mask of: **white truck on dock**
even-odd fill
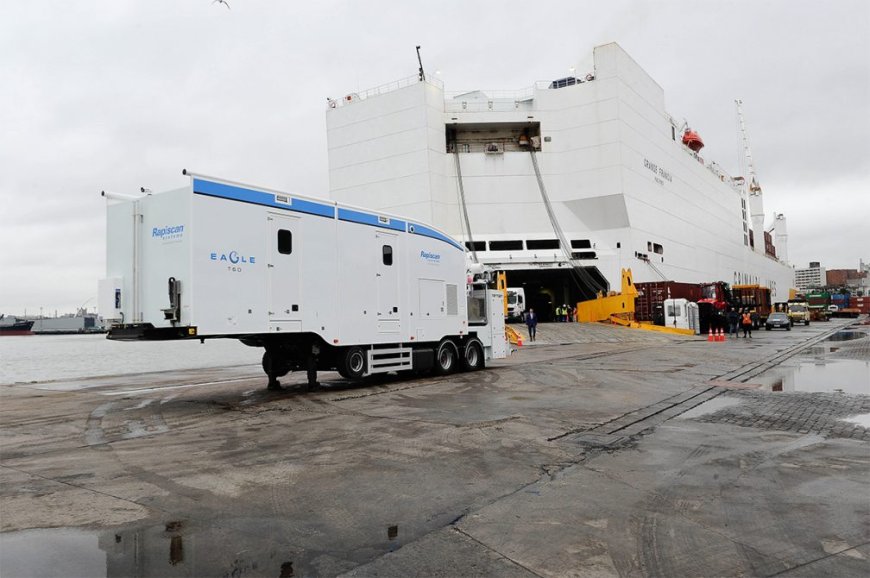
[[[109,340],[149,340],[235,338],[250,346],[264,347],[263,365],[271,387],[278,387],[278,378],[294,370],[336,370],[349,380],[391,371],[434,369],[437,374],[480,369],[490,359],[509,355],[504,332],[503,295],[468,276],[464,246],[439,230],[416,221],[324,200],[184,172],[191,180],[185,187],[157,194],[134,196],[107,193],[107,276],[99,283],[99,310],[109,326]]]

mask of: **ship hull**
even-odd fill
[[[631,269],[636,281],[723,282],[731,284],[757,284],[771,288],[773,301],[786,301],[794,284],[793,269],[788,265],[784,217],[776,215],[768,229],[754,216],[762,201],[735,178],[682,142],[682,127],[665,110],[663,89],[615,43],[595,48],[593,72],[582,81],[547,83],[514,93],[478,91],[449,94],[436,82],[413,82],[391,90],[359,94],[327,110],[331,194],[336,200],[390,211],[430,222],[465,242],[480,262],[508,271],[508,285],[537,283],[541,304],[572,303],[620,286],[621,269]],[[535,281],[535,271],[548,278],[545,283]]]
[[[4,325],[0,326],[0,337],[5,336],[12,336],[33,335],[32,331],[33,321],[20,321],[9,325]]]

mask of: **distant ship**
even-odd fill
[[[89,313],[84,309],[80,309],[74,314],[69,314],[53,317],[45,317],[36,319],[32,328],[32,332],[37,335],[52,334],[68,334],[101,333],[105,332],[101,318],[95,313]]]
[[[29,320],[22,320],[17,318],[17,317],[0,314],[0,336],[21,335],[31,335],[32,331],[31,330],[34,322]]]
[[[698,154],[704,144],[699,134],[666,113],[663,89],[616,43],[595,47],[589,73],[538,83],[524,90],[445,92],[441,82],[423,74],[374,89],[330,100],[326,111],[331,196],[336,200],[403,215],[429,222],[464,242],[472,260],[507,271],[509,287],[525,287],[527,303],[545,315],[557,305],[579,301],[620,286],[621,268],[631,268],[636,282],[671,280],[690,283],[722,281],[732,284],[757,284],[771,288],[773,301],[786,301],[794,284],[794,269],[788,264],[786,216],[775,213],[766,228],[760,188],[754,178],[747,138],[743,142],[751,174],[734,177]]]

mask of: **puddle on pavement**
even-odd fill
[[[262,537],[263,528],[269,521],[255,520],[250,527],[260,532],[238,531],[221,527],[191,529],[184,522],[171,522],[161,525],[142,528],[90,530],[70,528],[37,529],[0,533],[0,551],[2,555],[2,576],[21,578],[85,577],[94,578],[110,578],[145,575],[162,576],[235,576],[262,575],[289,578],[301,575],[300,566],[306,567],[306,560],[299,561],[299,557],[315,558],[321,552],[304,552]]]
[[[868,338],[868,332],[859,330],[841,330],[806,350],[802,355],[795,357],[757,377],[753,380],[776,392],[814,392],[859,394],[870,395],[870,360],[849,358],[845,356],[855,345],[839,343]]]
[[[840,421],[843,421],[861,426],[870,429],[870,413],[865,413],[851,416],[844,418]]]
[[[691,409],[679,416],[682,418],[690,419],[714,413],[719,410],[735,406],[741,404],[742,400],[731,397],[726,397],[721,395]]]
[[[819,392],[861,394],[870,395],[870,361],[850,359],[838,359],[814,358],[780,366],[768,373],[766,377],[760,380],[770,387],[772,391],[795,392]]]
[[[864,332],[860,331],[851,331],[845,330],[843,331],[839,331],[834,334],[826,339],[824,341],[849,341],[866,337],[868,334]]]
[[[97,533],[80,530],[61,528],[63,529],[37,529],[18,532],[8,532],[0,533],[0,552],[2,552],[2,576],[13,576],[17,578],[40,578],[82,576],[97,578],[107,577],[107,553],[101,546],[101,538]],[[111,542],[114,542],[113,532]]]

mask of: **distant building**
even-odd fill
[[[859,263],[859,268],[855,270],[847,269],[839,269],[827,270],[826,275],[826,283],[829,288],[846,288],[853,292],[866,292],[870,287],[870,265],[865,265],[862,259]]]
[[[800,291],[806,291],[810,289],[823,287],[827,285],[826,269],[820,266],[820,262],[810,262],[809,267],[801,269],[795,269],[795,286]]]

